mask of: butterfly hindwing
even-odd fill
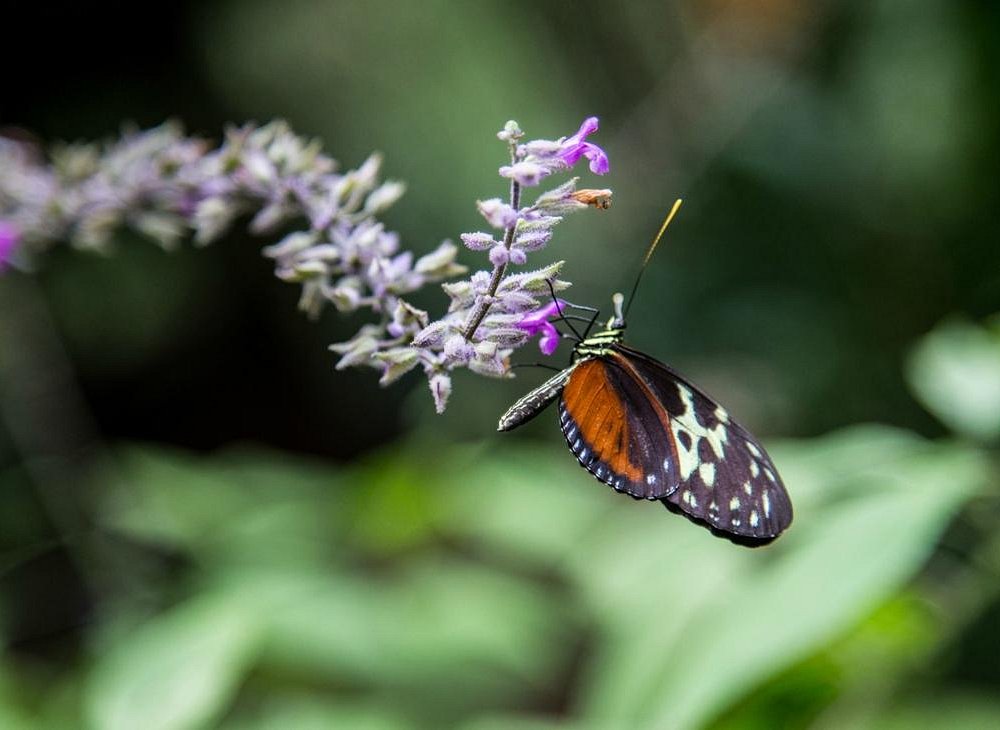
[[[678,489],[677,467],[678,459],[669,430],[669,421],[646,385],[616,359],[605,357],[591,357],[578,362],[563,390],[559,405],[560,425],[570,447],[582,465],[598,479],[636,498],[661,499]]]
[[[792,507],[778,472],[765,450],[747,430],[733,420],[720,405],[669,367],[642,353],[623,346],[615,346],[612,359],[621,358],[647,385],[669,416],[672,440],[677,446],[680,486],[662,500],[667,507],[735,541],[751,545],[769,542],[787,528],[792,519]]]

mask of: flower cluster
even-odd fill
[[[558,344],[558,333],[547,319],[561,310],[538,306],[552,299],[552,292],[566,289],[570,284],[557,278],[563,263],[559,261],[531,271],[507,274],[509,266],[526,264],[528,254],[542,250],[551,239],[554,227],[568,214],[592,207],[608,208],[611,190],[578,190],[575,177],[553,189],[540,193],[530,205],[522,204],[523,188],[536,186],[553,174],[570,170],[582,156],[588,157],[592,171],[604,175],[609,169],[607,155],[596,145],[584,139],[599,128],[597,118],[587,118],[575,135],[554,140],[536,140],[522,143],[523,133],[516,122],[510,120],[496,136],[509,147],[510,164],[499,168],[499,176],[509,179],[509,200],[495,198],[478,201],[479,212],[492,230],[463,233],[461,239],[469,250],[487,252],[492,269],[476,271],[469,279],[442,285],[451,302],[447,315],[416,332],[405,357],[415,356],[429,377],[437,412],[443,412],[451,387],[449,372],[462,366],[480,374],[497,377],[509,374],[509,354],[539,332],[542,353],[551,354]],[[385,353],[386,362],[392,362],[393,354]]]
[[[49,165],[32,145],[0,138],[0,240],[7,229],[18,248],[6,255],[25,267],[38,252],[62,240],[84,248],[106,247],[117,228],[129,225],[169,248],[191,232],[198,244],[207,244],[221,235],[241,215],[252,215],[249,226],[253,233],[268,234],[287,227],[302,227],[263,252],[276,261],[276,275],[303,285],[300,307],[315,317],[326,302],[345,312],[368,306],[378,311],[393,306],[392,297],[464,271],[454,261],[458,248],[448,243],[415,262],[410,253],[399,253],[399,235],[385,231],[375,217],[399,198],[405,189],[400,182],[379,182],[380,156],[372,155],[358,169],[339,174],[335,161],[320,153],[320,144],[297,136],[281,121],[258,127],[250,125],[228,130],[223,144],[214,150],[203,140],[185,137],[179,126],[171,122],[144,132],[130,132],[108,146],[74,145],[55,149]]]
[[[204,157],[206,146],[201,140],[184,138],[176,125],[167,124],[144,133],[127,133],[122,140],[103,149],[95,145],[66,145],[55,148],[47,160],[33,144],[0,137],[0,225],[13,233],[17,248],[9,253],[11,263],[27,268],[36,255],[50,246],[65,240],[80,248],[104,248],[117,226],[128,225],[145,233],[169,247],[185,236],[184,210],[198,185],[196,164]]]
[[[587,158],[594,173],[608,172],[607,155],[585,137],[597,130],[597,118],[590,118],[570,137],[525,142],[516,122],[509,122],[497,136],[508,145],[511,162],[498,170],[509,182],[510,198],[478,201],[479,211],[492,230],[461,235],[468,249],[487,252],[491,268],[443,286],[452,303],[446,315],[436,322],[403,298],[426,285],[466,272],[456,261],[459,248],[447,240],[421,258],[401,249],[399,235],[384,229],[377,217],[404,194],[402,183],[380,181],[381,156],[374,154],[356,169],[340,172],[318,143],[293,134],[283,122],[229,129],[220,147],[184,134],[178,124],[168,123],[144,132],[130,131],[108,145],[65,145],[45,156],[32,144],[0,136],[0,271],[11,265],[27,270],[42,251],[63,241],[80,248],[104,248],[118,227],[131,227],[170,248],[190,234],[199,245],[214,241],[242,216],[250,216],[249,229],[256,234],[284,233],[277,243],[264,248],[280,279],[301,285],[300,308],[316,317],[328,303],[342,313],[366,308],[378,316],[348,341],[330,347],[341,356],[336,368],[363,365],[380,369],[382,384],[389,384],[416,367],[424,369],[439,413],[451,392],[450,370],[463,366],[483,375],[506,375],[510,353],[536,333],[542,333],[541,347],[548,355],[558,343],[558,334],[547,318],[559,312],[540,305],[569,284],[557,279],[562,261],[532,271],[508,274],[508,267],[525,264],[528,255],[547,246],[554,227],[567,213],[610,204],[610,190],[576,190],[576,178],[537,196],[529,206],[521,203],[521,188],[531,187]]]

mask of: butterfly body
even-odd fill
[[[571,451],[585,468],[600,481],[635,498],[662,501],[667,508],[739,544],[754,546],[768,543],[788,527],[792,518],[792,506],[774,464],[758,441],[710,397],[663,363],[624,344],[624,319],[616,315],[605,329],[577,343],[571,365],[519,400],[500,418],[499,431],[510,430],[532,418],[559,398],[559,423]]]

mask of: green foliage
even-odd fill
[[[105,650],[91,671],[86,693],[88,716],[94,726],[103,730],[131,730],[140,727],[156,730],[175,730],[202,726],[224,710],[251,664],[259,633],[259,624],[242,603],[208,593],[144,622]]]
[[[946,425],[957,433],[982,441],[995,441],[1000,434],[1000,319],[994,318],[985,326],[978,326],[965,321],[953,320],[940,325],[916,347],[910,360],[907,374],[913,390],[924,405]]]
[[[907,700],[900,706],[879,717],[844,726],[848,730],[911,730],[915,728],[948,728],[948,730],[983,730],[1000,726],[1000,704],[995,697],[965,696],[958,694],[951,694],[929,700],[925,697],[915,697]]]
[[[883,608],[923,565],[956,510],[987,483],[986,465],[975,449],[932,443],[899,430],[865,425],[816,440],[780,444],[773,451],[797,502],[793,530],[771,547],[751,551],[730,545],[650,504],[625,499],[592,482],[557,448],[542,453],[508,441],[493,449],[437,447],[431,460],[426,445],[390,450],[353,469],[341,470],[279,454],[243,450],[208,458],[149,447],[124,449],[117,462],[118,484],[102,511],[105,529],[155,552],[165,550],[187,558],[180,595],[144,607],[129,602],[107,607],[82,684],[82,710],[94,728],[229,728],[312,727],[696,728],[725,717],[725,727],[752,727],[766,700],[800,686],[800,718],[814,714],[850,686],[835,678],[851,671],[844,659],[864,647],[906,642],[910,612]]]

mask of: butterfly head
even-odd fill
[[[624,330],[626,326],[625,317],[623,312],[624,298],[622,292],[615,292],[612,297],[612,306],[613,316],[607,321],[606,330]]]
[[[574,350],[575,358],[598,356],[605,354],[610,346],[621,343],[623,339],[626,325],[623,310],[624,296],[620,293],[615,293],[612,298],[613,310],[613,315],[607,322],[604,328],[596,332],[577,344]]]

